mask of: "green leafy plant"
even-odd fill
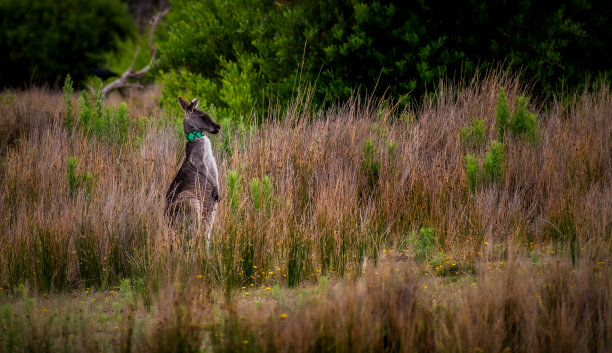
[[[263,209],[269,211],[271,206],[272,196],[272,182],[270,176],[265,176],[262,178],[253,178],[249,183],[252,202],[255,210],[258,211]]]
[[[460,128],[460,137],[462,144],[468,147],[477,147],[481,145],[485,142],[486,137],[485,132],[485,126],[484,119],[479,119],[475,118],[468,126]]]
[[[87,198],[90,200],[93,186],[93,177],[91,173],[87,172],[79,172],[78,169],[79,160],[75,157],[71,156],[66,158],[67,168],[67,177],[70,197],[74,197],[74,196],[78,188],[84,187]]]
[[[528,109],[529,98],[522,96],[518,96],[516,104],[516,111],[511,114],[507,98],[503,87],[500,87],[496,109],[496,119],[499,138],[502,142],[506,131],[510,131],[513,137],[526,137],[533,140],[536,136],[537,122],[537,115],[529,112]]]
[[[471,192],[475,194],[479,183],[489,184],[496,183],[501,177],[503,169],[503,165],[505,158],[504,145],[496,140],[490,143],[488,151],[485,154],[482,162],[475,156],[471,154],[466,154],[464,158],[464,167],[468,180],[468,185]]]
[[[271,97],[284,104],[295,96],[298,87],[314,84],[313,99],[317,102],[345,99],[355,92],[380,94],[384,92],[398,98],[411,94],[421,99],[426,98],[442,77],[470,77],[480,69],[486,70],[505,60],[505,66],[512,70],[524,70],[527,78],[536,77],[540,88],[550,89],[569,84],[581,84],[586,73],[610,72],[609,60],[598,60],[606,55],[612,33],[591,11],[608,11],[603,2],[569,7],[559,3],[526,3],[521,6],[508,6],[502,3],[461,1],[457,6],[459,13],[451,12],[442,4],[426,4],[419,2],[357,2],[345,0],[285,2],[272,2],[257,0],[247,2],[212,0],[184,0],[175,2],[167,20],[169,32],[161,41],[159,63],[161,80],[164,84],[162,104],[173,104],[177,93],[189,91],[204,97],[229,116],[247,115],[251,109],[265,108]]]
[[[507,97],[503,88],[504,87],[500,87],[497,100],[496,111],[496,119],[498,134],[499,139],[503,141],[504,135],[511,117]]]
[[[69,134],[71,134],[74,126],[73,109],[72,99],[72,95],[74,91],[73,87],[73,83],[71,79],[70,74],[67,74],[64,82],[63,91],[63,98],[65,103],[66,111],[64,119],[64,123],[66,127]]]
[[[483,164],[484,170],[484,175],[486,180],[490,183],[494,183],[498,181],[501,175],[504,159],[505,159],[504,146],[503,144],[497,141],[493,141],[489,146],[489,151],[485,155]]]
[[[361,169],[365,176],[366,180],[366,185],[369,191],[375,190],[374,189],[377,184],[380,172],[381,165],[376,155],[376,147],[373,139],[368,139],[363,142],[362,148],[362,154]]]
[[[517,99],[517,106],[515,114],[513,114],[509,127],[512,132],[513,136],[523,136],[529,139],[535,139],[536,135],[537,123],[536,119],[537,115],[529,112],[527,106],[529,102],[528,98],[520,95]]]
[[[240,175],[237,171],[229,170],[226,177],[227,191],[227,198],[229,206],[231,212],[235,214],[238,209],[240,196],[241,192],[241,181],[242,179]]]
[[[479,175],[479,166],[477,161],[474,155],[467,154],[464,159],[464,166],[468,179],[470,191],[473,193],[475,193]]]
[[[82,92],[79,102],[79,123],[86,135],[90,137],[95,136],[100,140],[109,144],[122,145],[127,142],[129,130],[131,123],[129,117],[129,109],[125,102],[120,103],[116,108],[108,107],[104,106],[104,100],[101,81],[98,79],[93,101],[90,96],[86,91]]]
[[[421,261],[425,260],[430,257],[432,253],[436,248],[436,241],[435,230],[430,227],[422,227],[417,235],[416,240],[414,245],[415,255],[416,259]]]

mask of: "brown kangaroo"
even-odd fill
[[[204,133],[218,134],[220,127],[208,114],[197,108],[198,102],[197,98],[190,102],[181,97],[177,98],[184,112],[183,127],[187,140],[185,149],[186,153],[185,158],[179,170],[170,185],[166,195],[166,214],[170,219],[172,224],[176,227],[190,224],[195,234],[206,233],[206,250],[208,255],[211,231],[219,199],[218,169],[212,152],[210,140]]]

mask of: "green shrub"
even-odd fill
[[[66,127],[69,134],[71,134],[74,126],[73,109],[72,99],[72,95],[74,91],[73,88],[73,83],[70,74],[68,74],[65,79],[63,89],[63,97],[66,107],[66,111],[64,121]]]
[[[465,157],[465,161],[464,166],[468,179],[470,190],[473,193],[475,193],[477,184],[478,183],[479,169],[478,163],[474,155],[468,154]]]
[[[236,171],[229,170],[226,177],[227,191],[227,198],[230,210],[234,215],[238,209],[241,190],[241,178],[240,174]]]
[[[499,140],[503,141],[504,135],[511,117],[507,97],[503,88],[504,87],[500,87],[497,100],[496,111],[496,120]]]
[[[462,127],[460,130],[460,138],[462,143],[466,146],[473,147],[477,147],[483,144],[486,138],[485,133],[485,126],[484,119],[479,119],[475,118],[467,127]]]
[[[365,176],[367,189],[370,191],[374,190],[375,186],[377,185],[381,166],[379,161],[376,155],[376,147],[373,139],[368,139],[364,141],[362,148],[362,154],[361,169]]]
[[[468,180],[469,188],[472,193],[475,193],[479,183],[489,184],[496,183],[501,177],[503,169],[503,165],[505,158],[504,145],[498,141],[494,141],[489,144],[489,149],[485,154],[482,163],[472,154],[466,154],[464,158],[464,167]]]
[[[82,83],[85,77],[92,74],[95,67],[100,64],[101,54],[116,49],[117,39],[130,37],[134,32],[135,28],[124,5],[120,0],[65,0],[61,1],[47,0],[28,1],[14,0],[1,0],[0,5],[0,53],[0,87],[15,87],[30,83],[45,83],[58,84],[69,72],[76,84]]]
[[[93,103],[89,94],[84,90],[79,101],[79,123],[86,135],[90,137],[95,135],[101,141],[111,144],[121,145],[127,143],[130,125],[129,110],[125,102],[120,103],[116,108],[108,107],[104,106],[104,98],[102,92],[102,86],[99,79],[97,87],[95,91]]]
[[[498,181],[501,175],[504,160],[505,156],[504,149],[504,145],[497,141],[493,141],[489,147],[489,151],[485,155],[483,164],[484,170],[484,174],[486,181],[490,183],[494,183]]]
[[[435,229],[428,227],[423,227],[418,234],[415,244],[415,255],[417,260],[425,260],[430,257],[432,253],[436,248],[436,242]]]
[[[297,86],[315,84],[315,101],[343,99],[356,92],[382,94],[386,92],[397,98],[409,95],[425,96],[442,77],[471,76],[480,67],[484,71],[503,61],[511,70],[524,70],[528,78],[536,77],[540,88],[552,89],[567,84],[580,84],[587,73],[609,73],[612,62],[606,48],[611,46],[612,30],[593,14],[608,10],[604,2],[592,3],[582,2],[569,6],[556,2],[515,3],[461,1],[453,3],[452,11],[444,3],[402,2],[357,2],[350,0],[279,2],[264,1],[176,0],[167,20],[170,29],[160,45],[160,65],[164,87],[165,102],[172,104],[178,92],[191,91],[216,106],[226,114],[247,115],[253,107],[264,108],[271,97],[285,102],[294,96]]]
[[[527,106],[529,102],[528,98],[520,95],[517,99],[515,112],[511,113],[506,95],[505,94],[503,87],[500,87],[496,109],[496,118],[499,138],[502,142],[506,131],[510,131],[514,137],[526,137],[533,140],[536,137],[537,123],[536,119],[537,115],[529,112]]]
[[[529,112],[527,106],[529,99],[523,96],[519,96],[517,99],[517,106],[515,114],[513,114],[509,127],[512,132],[513,136],[524,136],[530,139],[535,139],[537,126],[536,115]]]
[[[93,175],[88,172],[81,172],[77,171],[79,162],[77,158],[72,156],[66,158],[67,168],[67,177],[70,197],[73,197],[79,188],[84,187],[87,198],[90,200],[93,186]]]
[[[264,209],[268,212],[270,210],[272,198],[272,182],[269,176],[265,176],[262,178],[253,178],[249,184],[250,188],[252,202],[255,210],[258,211]]]

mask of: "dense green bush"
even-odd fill
[[[0,87],[20,86],[30,83],[59,83],[69,72],[76,83],[81,83],[84,77],[91,74],[97,65],[101,64],[102,54],[116,48],[118,38],[128,38],[134,31],[134,26],[124,5],[118,0],[64,0],[60,1],[48,0],[0,0],[0,80]]]
[[[247,114],[254,106],[266,104],[270,93],[280,96],[281,102],[291,96],[297,83],[316,83],[316,95],[319,100],[345,98],[353,92],[388,92],[397,97],[408,94],[419,95],[431,90],[441,77],[456,78],[474,73],[478,66],[485,68],[503,61],[510,69],[525,70],[526,77],[535,77],[538,86],[548,89],[558,88],[563,84],[577,85],[584,82],[585,75],[610,72],[612,60],[606,49],[611,47],[612,30],[605,22],[612,17],[607,1],[578,0],[571,3],[518,1],[510,2],[486,2],[471,0],[426,3],[421,1],[395,2],[381,2],[345,0],[288,2],[264,0],[229,1],[213,0],[176,0],[168,19],[169,33],[161,46],[160,64],[165,85],[164,101],[174,102],[176,94],[187,91],[233,114]]]
[[[101,82],[98,78],[95,85],[96,89],[93,96],[86,90],[82,90],[78,104],[78,120],[73,120],[71,116],[67,114],[64,122],[69,133],[71,133],[76,123],[88,137],[96,136],[101,141],[119,146],[127,142],[129,129],[134,122],[129,119],[129,109],[125,102],[120,103],[116,108],[105,106]],[[72,83],[68,75],[64,85],[64,97],[70,96],[72,88]],[[66,107],[67,111],[72,109],[72,103],[69,98],[65,98]]]
[[[503,87],[500,87],[497,101],[496,112],[496,119],[498,134],[499,138],[503,140],[506,131],[509,130],[514,137],[525,137],[532,140],[536,139],[537,129],[537,114],[529,112],[528,107],[529,99],[524,96],[517,97],[515,112],[511,113],[507,98]]]

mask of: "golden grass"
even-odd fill
[[[529,107],[538,114],[537,138],[533,141],[505,136],[505,160],[499,181],[470,190],[464,168],[464,154],[483,155],[489,142],[496,139],[495,112],[498,89],[503,86],[511,102],[525,94],[518,81],[496,73],[462,88],[441,88],[436,97],[419,108],[402,110],[388,101],[354,99],[321,112],[310,108],[308,96],[300,98],[282,114],[272,108],[262,123],[250,129],[228,123],[212,141],[220,171],[221,199],[209,259],[200,237],[173,233],[163,217],[164,193],[179,165],[184,143],[173,119],[154,105],[155,92],[127,96],[132,122],[126,143],[111,143],[83,134],[80,127],[70,136],[63,125],[64,108],[61,93],[38,89],[16,92],[13,101],[0,103],[0,218],[0,277],[5,305],[0,342],[3,349],[25,351],[67,345],[74,351],[104,350],[161,351],[183,344],[179,350],[259,351],[529,351],[609,351],[611,326],[610,259],[612,232],[612,96],[609,88]],[[485,119],[487,144],[466,147],[461,143],[459,130],[476,118]],[[69,156],[78,159],[77,175],[92,174],[90,189],[82,181],[71,196],[66,160]],[[235,208],[230,207],[226,178],[232,170],[240,179]],[[124,293],[115,308],[103,301],[122,283]],[[46,300],[55,300],[54,319],[41,309]],[[266,175],[273,182],[270,194],[261,191],[261,182]],[[100,293],[92,304],[83,292]],[[34,300],[24,299],[20,285],[25,289]],[[115,326],[128,330],[118,335],[111,329]],[[59,319],[62,312],[71,313],[70,320]],[[414,261],[415,253],[424,254],[424,260]],[[263,207],[253,200],[262,197]]]

